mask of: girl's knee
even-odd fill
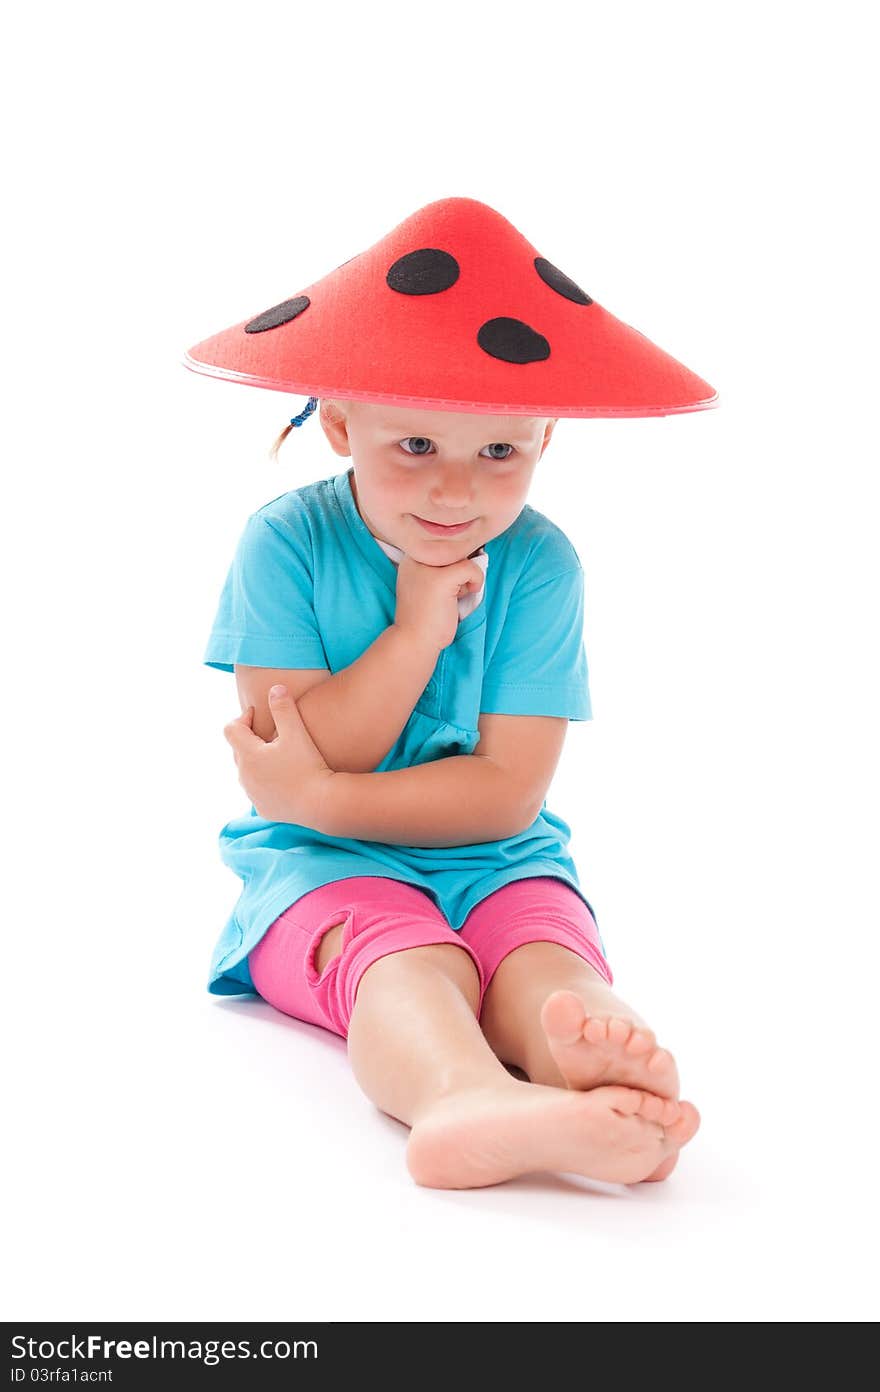
[[[431,945],[419,950],[436,955],[433,959],[440,970],[447,974],[472,1001],[475,1011],[480,1001],[482,993],[482,974],[473,956],[463,944],[445,942]]]
[[[445,941],[410,945],[400,945],[390,952],[376,958],[367,971],[374,971],[378,966],[380,975],[387,978],[388,973],[415,968],[426,969],[443,975],[459,989],[477,1014],[482,998],[483,981],[481,968],[465,944]]]
[[[392,898],[390,905],[356,902],[329,912],[306,932],[304,985],[319,1007],[327,1013],[337,1031],[345,1036],[361,979],[367,974],[386,980],[390,970],[392,975],[408,964],[428,965],[452,981],[477,1014],[484,989],[482,967],[476,955],[438,915],[419,911],[422,905],[400,905]]]

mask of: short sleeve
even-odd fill
[[[222,592],[202,663],[232,673],[235,664],[289,669],[329,667],[319,632],[314,607],[314,586],[309,539],[291,522],[252,513],[240,538]]]
[[[583,643],[584,603],[584,572],[579,564],[531,588],[526,585],[514,588],[497,644],[488,661],[483,680],[480,709],[484,713],[560,716],[573,720],[588,720],[592,718],[587,661]]]

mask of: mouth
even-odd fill
[[[450,536],[462,533],[468,529],[477,519],[472,519],[458,524],[450,525],[445,525],[433,522],[422,518],[417,515],[413,514],[414,518],[428,531],[436,535],[445,535]]]

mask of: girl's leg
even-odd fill
[[[558,1170],[627,1183],[644,1179],[685,1142],[696,1127],[686,1107],[628,1087],[597,1088],[588,1093],[534,1085],[511,1078],[476,1023],[484,989],[479,960],[436,910],[428,895],[394,881],[362,879],[317,891],[292,908],[307,939],[294,956],[304,955],[307,987],[332,1029],[346,1037],[356,1079],[376,1105],[412,1128],[407,1149],[408,1170],[417,1183],[437,1187],[478,1187],[539,1170]],[[262,995],[279,941],[278,935],[262,959],[250,960],[254,982]],[[309,908],[319,911],[317,925],[307,917]],[[283,984],[273,978],[274,991],[283,992]]]
[[[556,1170],[625,1184],[660,1176],[658,1167],[672,1168],[678,1151],[697,1129],[698,1119],[690,1106],[625,1087],[602,1087],[586,1092],[522,1082],[511,1077],[488,1043],[476,1020],[480,994],[478,973],[457,944],[439,944],[399,951],[375,961],[361,976],[349,1025],[349,1053],[358,1083],[378,1107],[412,1127],[406,1153],[409,1172],[418,1184],[443,1188],[482,1187],[535,1171]]]
[[[469,916],[459,935],[479,956],[486,984],[480,1022],[489,1044],[502,1060],[523,1068],[532,1082],[583,1089],[609,1083],[640,1087],[667,1097],[678,1097],[679,1080],[673,1057],[664,1049],[658,1049],[654,1033],[636,1011],[611,990],[612,975],[604,956],[595,921],[580,897],[564,882],[546,876],[512,882],[479,904]]]
[[[478,1089],[511,1093],[516,1084],[488,1044],[476,1019],[482,988],[476,965],[457,943],[442,943],[397,951],[374,962],[360,979],[348,1031],[348,1053],[358,1084],[380,1109],[411,1127],[441,1099],[457,1092]]]

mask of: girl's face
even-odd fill
[[[371,533],[422,563],[441,566],[469,556],[512,524],[524,506],[535,467],[552,435],[556,420],[518,416],[489,416],[346,401],[342,410],[332,401],[321,401],[321,424],[335,453],[353,458],[352,490],[360,514]],[[468,522],[466,529],[446,535],[424,528],[418,518],[446,525]]]

